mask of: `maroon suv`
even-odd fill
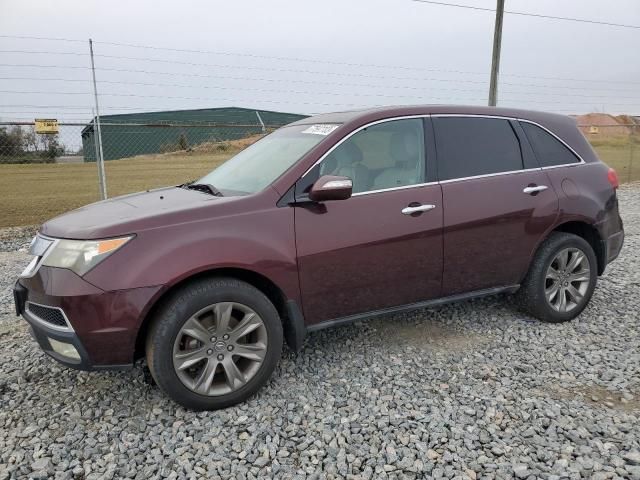
[[[155,381],[173,400],[193,409],[218,409],[246,399],[266,382],[280,358],[283,340],[294,350],[300,349],[308,332],[369,317],[502,292],[515,292],[523,307],[535,317],[548,322],[568,321],[581,313],[592,295],[598,276],[619,253],[624,237],[616,196],[617,174],[600,161],[571,118],[547,113],[495,108],[448,106],[416,106],[327,114],[304,119],[275,131],[196,182],[124,196],[86,206],[45,223],[31,245],[32,260],[15,285],[16,310],[28,321],[41,348],[61,363],[80,369],[125,368],[144,355]]]

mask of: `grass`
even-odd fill
[[[92,202],[99,200],[96,163],[75,164],[20,164],[0,165],[0,227],[39,224],[59,214]],[[200,177],[227,159],[249,143],[232,145],[226,151],[204,152],[200,151],[141,156],[105,162],[109,197],[162,186],[179,184]],[[617,142],[601,142],[593,146],[601,159],[617,170],[621,182],[640,181],[640,144],[625,143]]]
[[[600,159],[616,170],[620,181],[625,183],[640,180],[640,144],[632,145],[628,143],[625,145],[593,145]]]
[[[39,224],[46,220],[62,213],[89,203],[99,200],[97,168],[96,163],[80,163],[74,164],[0,165],[0,227]],[[231,151],[212,153],[192,153],[153,155],[105,162],[108,193],[110,197],[157,187],[180,184],[200,177],[229,158],[235,152]]]

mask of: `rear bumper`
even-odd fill
[[[606,262],[607,264],[611,262],[617,258],[622,248],[624,241],[624,231],[623,230],[611,235],[607,238],[605,242]]]
[[[22,316],[30,325],[33,335],[44,352],[59,362],[69,367],[82,370],[121,369],[128,368],[133,364],[136,347],[137,334],[151,302],[160,287],[152,287],[106,292],[90,284],[69,270],[42,266],[34,277],[19,279],[14,288],[14,296],[17,314]],[[57,324],[41,312],[42,308],[56,312],[60,320]]]

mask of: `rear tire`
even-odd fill
[[[557,323],[568,321],[578,316],[584,309],[592,296],[597,280],[597,260],[592,247],[587,241],[576,235],[563,232],[553,232],[540,246],[531,264],[528,272],[516,296],[519,303],[526,312],[544,322]]]
[[[146,340],[146,358],[149,369],[156,383],[171,398],[184,407],[195,410],[211,410],[223,408],[242,402],[251,396],[266,383],[280,359],[283,340],[282,324],[275,307],[263,293],[251,285],[233,278],[210,278],[195,281],[183,287],[169,298],[156,314]]]

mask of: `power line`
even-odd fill
[[[286,57],[230,52],[183,49],[108,42],[95,42],[93,43],[135,48],[181,52],[232,56],[279,60],[294,61],[345,66],[382,68],[399,70],[478,75],[486,75],[488,72],[483,72],[447,69],[439,69],[420,67],[410,67],[399,65],[390,65],[359,63],[342,62],[314,59],[307,59],[295,57]],[[208,66],[220,68],[265,69],[264,67],[255,67],[239,65],[209,64],[186,62],[181,62],[176,60],[158,59],[143,57],[133,57],[113,55],[96,54],[95,56],[106,58],[141,61],[184,64],[195,66]],[[501,76],[550,80],[629,84],[640,85],[640,82],[633,82],[614,80],[600,80],[584,78],[555,77],[505,73]],[[67,52],[23,50],[0,50],[0,53],[33,54],[65,55],[72,56],[87,56],[89,53],[77,52]],[[340,75],[350,76],[350,74],[310,70],[288,69],[274,69],[280,71],[287,71],[295,73],[302,73]],[[442,2],[433,2],[425,0],[411,0],[419,2],[464,7],[461,5],[449,4]],[[495,12],[495,10],[489,8],[466,6],[471,9]],[[67,42],[72,40],[63,39]],[[365,77],[370,75],[363,74]]]
[[[155,75],[182,76],[200,78],[223,78],[237,80],[250,80],[282,82],[289,81],[299,83],[337,85],[362,87],[368,85],[320,81],[308,81],[297,79],[292,80],[284,79],[264,79],[244,76],[240,77],[233,76],[198,74],[194,74],[179,72],[169,72],[149,70],[110,68],[97,68],[98,71],[150,74]],[[348,76],[387,79],[401,81],[417,81],[421,82],[428,81],[450,83],[466,83],[482,85],[487,85],[486,81],[469,80],[461,79],[451,79],[416,77],[397,77],[376,75],[356,74],[343,74]],[[536,84],[512,82],[500,82],[504,85],[532,88],[544,88],[577,90],[598,91],[598,88],[573,86],[567,87],[560,85]],[[88,69],[89,67],[81,66],[43,65],[35,64],[0,64],[0,66],[13,67],[67,69]],[[374,88],[412,88],[421,89],[418,87],[409,87],[397,85],[386,86],[384,85],[369,85]],[[613,88],[608,88],[606,92],[635,92],[636,90]],[[275,70],[265,67],[249,67],[256,69]],[[430,89],[434,87],[422,87],[422,89],[428,88]]]
[[[87,40],[74,39],[70,39],[57,37],[44,37],[36,36],[14,35],[0,35],[0,38],[4,38],[23,39],[32,40],[55,41],[67,42],[82,43],[87,43]]]
[[[240,99],[217,98],[201,97],[193,97],[158,95],[148,95],[115,93],[101,93],[102,96],[124,97],[137,98],[151,98],[174,99],[184,100],[231,101],[243,101]],[[71,92],[49,91],[28,91],[0,90],[0,93],[21,94],[69,95],[90,95],[92,92]],[[282,104],[283,103],[289,103],[313,105],[334,106],[347,106],[351,107],[358,106],[362,106],[362,104],[346,103],[332,103],[304,102],[296,101],[286,102],[262,99],[258,100],[262,102]],[[421,98],[418,100],[430,102],[433,100],[443,100],[450,103],[451,98],[433,97],[428,98]],[[523,102],[547,105],[560,102],[529,100]],[[573,102],[562,102],[563,104],[576,105],[593,105],[598,102]],[[608,103],[608,105],[615,106],[634,107],[639,105],[624,103],[620,104]],[[465,98],[464,101],[482,101],[485,99],[471,98]],[[521,101],[514,99],[503,99],[508,102]],[[304,93],[315,94],[312,92],[299,92]]]
[[[284,82],[301,83],[313,85],[322,84],[326,85],[374,88],[409,89],[423,92],[427,89],[431,90],[476,93],[484,93],[484,90],[475,89],[429,87],[404,86],[392,85],[358,84],[316,81],[291,80],[226,76],[206,76],[211,78],[241,80],[249,80],[280,83]],[[208,89],[222,89],[277,92],[284,93],[303,93],[308,94],[313,93],[321,95],[343,95],[347,93],[327,92],[300,92],[285,90],[244,88],[235,86],[231,87],[208,85],[191,85],[168,83],[101,80],[97,82],[101,84],[130,85],[157,87]],[[633,99],[640,100],[639,96],[601,95],[568,93],[550,93],[546,92],[541,95],[567,97]],[[0,77],[0,80],[42,81],[53,82],[51,81],[86,83],[86,79],[69,78],[33,77]],[[540,92],[534,92],[502,91],[506,94],[535,96],[540,97]],[[368,94],[352,94],[348,95],[363,96],[386,96],[392,98],[402,98],[402,96],[394,95]],[[405,98],[414,98],[409,95]]]
[[[128,94],[106,93],[101,93],[101,96],[128,97],[129,98],[152,98],[188,100],[224,101],[232,101],[230,102],[243,101],[240,99],[197,97],[169,96],[163,95],[150,95]],[[44,91],[22,91],[0,90],[0,93],[21,94],[34,94],[57,95],[91,95],[91,92],[66,92]],[[310,102],[303,102],[299,101],[291,102],[286,102],[264,99],[257,100],[261,102],[280,104],[285,103],[292,103],[309,105],[330,106],[342,106],[353,107],[362,106],[362,104],[346,103],[332,103]]]
[[[615,27],[636,29],[640,29],[639,25],[622,24],[609,22],[571,17],[555,16],[549,15],[515,11],[509,11],[505,10],[503,13],[513,15],[539,18],[575,22]],[[428,0],[410,0],[414,2],[459,8],[469,9],[479,11],[483,11],[495,13],[495,9],[490,8],[459,4]]]
[[[139,106],[130,106],[132,105],[123,106],[109,105],[104,107],[108,109],[111,112],[102,116],[119,115],[135,115],[139,113],[170,113],[176,110],[165,107],[161,110],[149,109],[149,105]],[[75,108],[82,109],[82,108],[86,109],[88,107],[76,107],[65,105],[29,105],[11,104],[9,105],[0,105],[0,108],[26,108],[49,109],[67,108],[70,109]],[[575,114],[580,109],[554,108],[551,111]],[[203,108],[190,109],[180,108],[179,111],[192,110],[207,110],[207,108]],[[376,105],[358,105],[363,108],[374,108]],[[130,113],[112,113],[115,111],[128,111],[126,110],[133,111]],[[192,120],[200,120],[200,117],[193,117]],[[167,118],[167,121],[174,121],[174,118]],[[212,113],[208,113],[208,118],[211,118]],[[56,114],[59,112],[52,112],[48,114]],[[311,115],[316,113],[307,113]],[[505,102],[510,102],[510,99]],[[86,114],[90,117],[92,115]],[[37,113],[41,112],[33,112]]]
[[[47,109],[51,108],[56,109],[62,108],[75,109],[85,109],[90,112],[91,107],[80,106],[58,105],[44,105],[22,104],[5,104],[0,106],[0,108],[30,108]],[[121,107],[124,108],[129,108],[127,107]]]
[[[37,54],[58,55],[62,55],[83,56],[88,56],[88,53],[76,52],[66,52],[52,51],[30,50],[0,50],[0,53],[19,54]]]

